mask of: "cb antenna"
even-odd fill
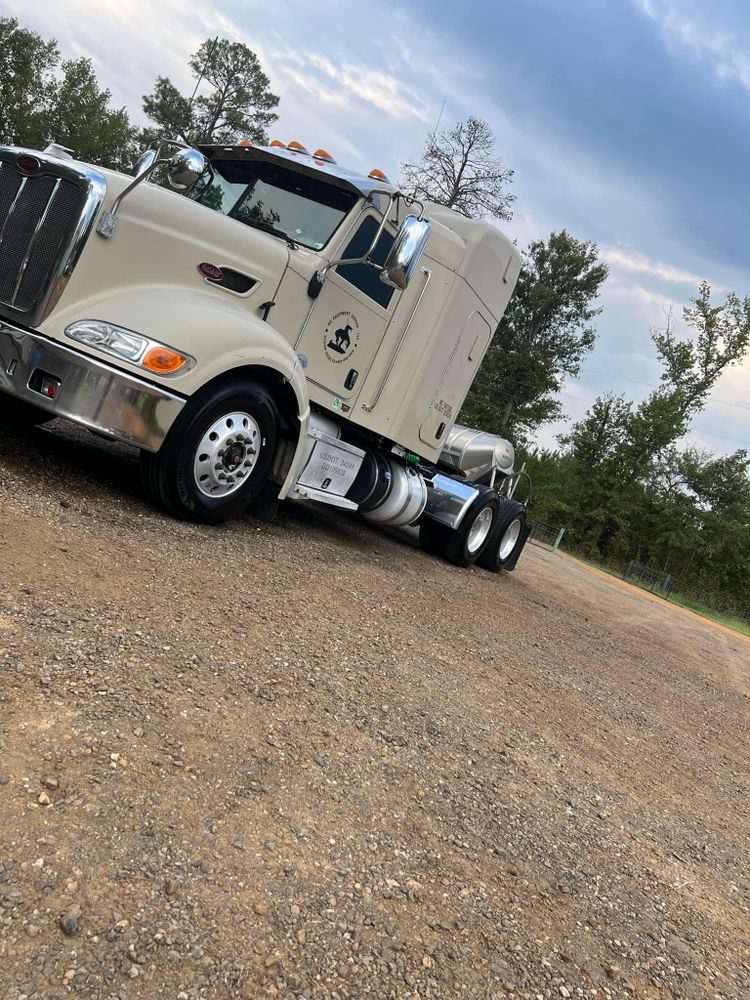
[[[438,128],[446,105],[446,99],[444,99],[441,106],[435,126],[433,132],[437,133]]]
[[[189,102],[189,108],[191,108],[201,82],[218,45],[219,40],[219,36],[216,36],[207,52],[206,59],[201,69],[200,73]]]

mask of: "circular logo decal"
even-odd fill
[[[324,330],[323,339],[324,353],[329,360],[336,364],[340,364],[349,358],[358,345],[359,335],[359,323],[354,314],[348,311],[343,311],[334,315],[328,322]]]

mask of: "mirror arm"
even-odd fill
[[[159,158],[157,153],[157,158],[154,163],[139,175],[118,195],[113,204],[110,213],[113,217],[117,217],[117,212],[120,205],[127,195],[141,183],[148,179],[158,166],[162,166],[170,161],[166,158]],[[159,152],[162,151],[160,146]]]
[[[106,239],[111,238],[114,234],[118,220],[117,212],[123,200],[138,186],[149,178],[156,168],[169,162],[168,158],[157,158],[149,167],[135,178],[116,198],[109,212],[103,212],[96,228],[97,234]],[[158,152],[162,152],[160,146]]]

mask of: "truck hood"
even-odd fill
[[[172,191],[144,182],[127,196],[119,207],[117,228],[109,240],[92,231],[57,306],[41,326],[40,331],[57,339],[63,336],[65,327],[78,319],[102,319],[133,329],[133,310],[127,305],[140,297],[152,298],[157,290],[184,305],[197,296],[214,296],[219,310],[257,316],[261,303],[272,300],[289,262],[289,249],[284,241],[225,216]],[[172,329],[162,314],[149,325],[149,317],[139,313],[139,332],[169,345],[180,345],[180,315],[182,308],[175,311]],[[253,281],[252,287],[241,295],[206,279],[198,267],[204,263],[235,271]],[[108,188],[102,211],[109,211],[116,198],[134,178],[103,169]],[[207,339],[217,332],[206,330]]]

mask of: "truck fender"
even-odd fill
[[[310,405],[306,379],[293,348],[272,325],[250,311],[250,302],[212,289],[137,285],[111,293],[77,301],[73,308],[58,308],[45,326],[49,329],[55,325],[54,334],[64,340],[64,327],[78,319],[96,319],[111,322],[189,354],[197,362],[190,370],[174,378],[153,378],[171,391],[190,397],[211,383],[232,373],[243,374],[253,370],[262,377],[275,374],[286,383],[287,417],[298,422],[299,430],[292,459],[279,495],[283,499],[296,480],[303,457],[310,416]],[[142,377],[142,369],[124,363],[123,367]],[[291,404],[296,412],[288,413]]]

